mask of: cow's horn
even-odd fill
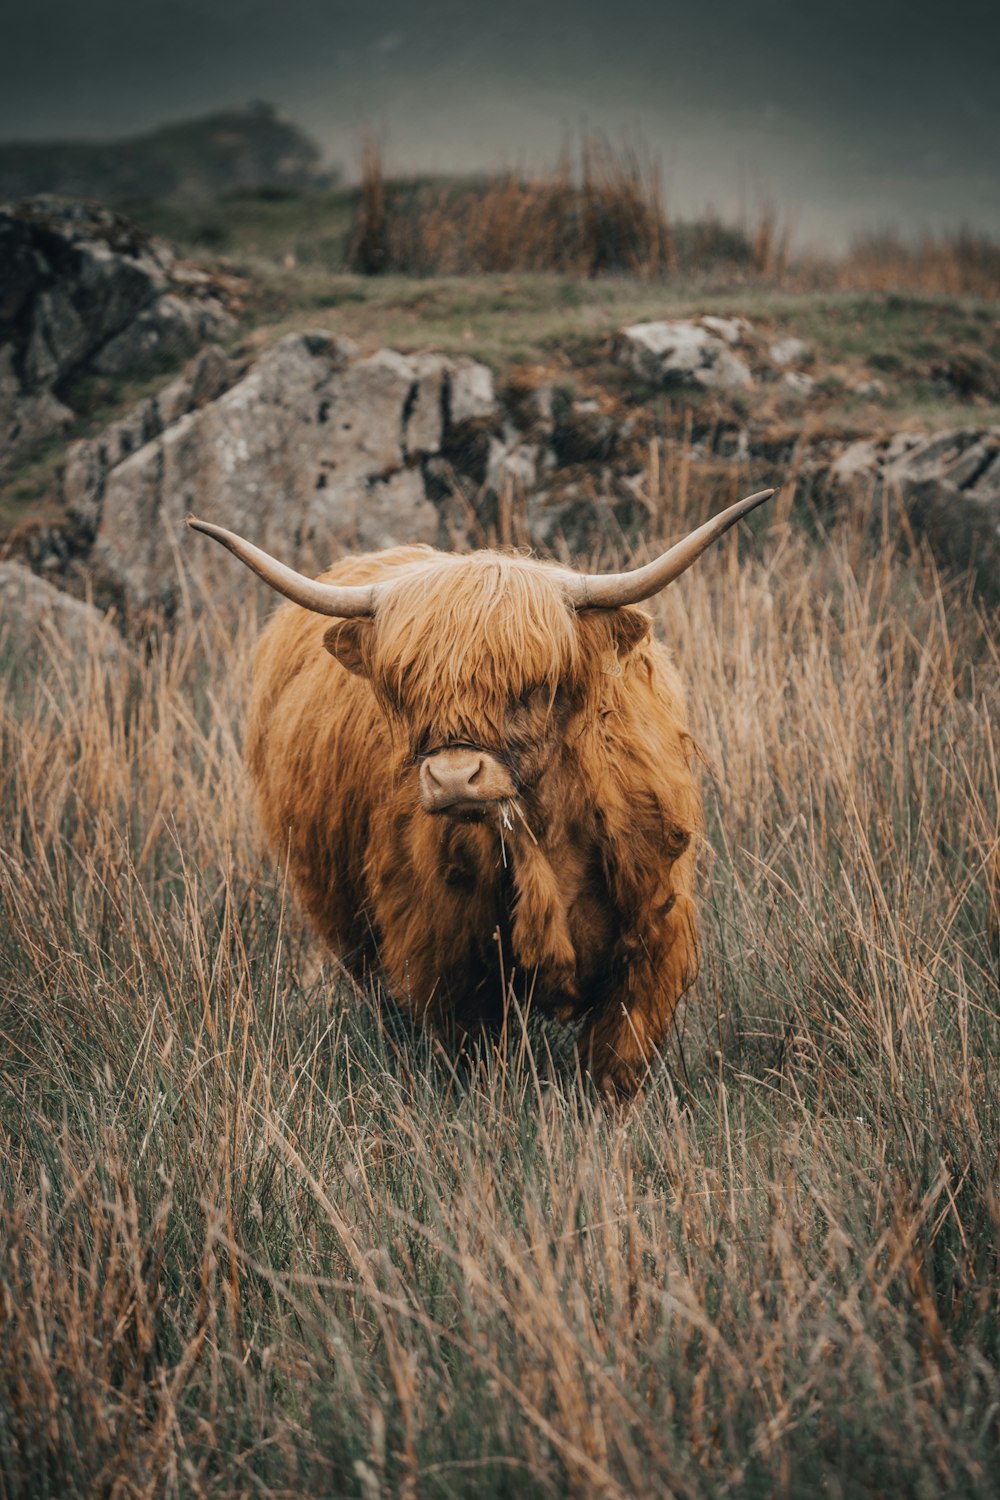
[[[294,571],[236,534],[221,527],[200,520],[189,515],[186,522],[190,527],[218,541],[227,548],[273,589],[311,611],[325,615],[347,618],[373,615],[380,589],[374,585],[329,585],[312,580]]]
[[[733,525],[774,494],[775,489],[767,489],[739,501],[709,520],[652,562],[629,572],[603,575],[565,574],[565,587],[571,603],[577,608],[608,608],[637,603],[654,595],[678,578],[704,551]]]

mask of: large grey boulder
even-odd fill
[[[621,330],[616,343],[616,356],[619,362],[642,379],[663,387],[691,387],[720,390],[740,390],[754,385],[750,365],[733,350],[752,329],[742,320],[718,318],[708,315],[697,321],[651,321],[632,325]]]
[[[0,205],[0,472],[13,466],[48,436],[58,435],[72,418],[72,384],[85,374],[121,375],[158,367],[230,332],[235,325],[226,305],[227,290],[219,279],[179,261],[167,243],[145,236],[120,216],[92,204],[37,198],[15,205]]]
[[[442,514],[427,494],[424,466],[460,432],[497,414],[490,371],[467,360],[434,355],[403,356],[387,349],[363,358],[350,342],[317,332],[289,335],[214,398],[192,408],[180,391],[174,396],[172,421],[140,410],[99,439],[71,446],[66,473],[66,500],[72,514],[92,527],[95,539],[90,559],[101,591],[137,609],[172,607],[179,601],[181,574],[187,575],[190,598],[232,596],[249,587],[248,576],[219,550],[187,531],[184,518],[191,512],[240,532],[298,567],[320,569],[341,549],[379,548],[405,542],[444,540]]]

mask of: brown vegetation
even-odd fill
[[[951,235],[927,236],[909,243],[897,234],[889,232],[858,237],[837,266],[837,284],[847,289],[886,291],[905,290],[946,295],[971,295],[989,299],[1000,299],[1000,244],[985,235],[961,231]]]
[[[677,262],[660,186],[658,166],[634,147],[619,148],[584,135],[576,170],[568,147],[553,172],[535,176],[510,170],[478,181],[390,180],[385,176],[381,152],[371,138],[365,141],[356,218],[348,240],[348,268],[365,273],[464,274],[482,272],[547,271],[591,277],[611,270],[653,279],[670,272]]]
[[[988,236],[965,231],[911,241],[892,231],[859,236],[840,257],[792,253],[790,229],[770,204],[754,216],[730,223],[713,214],[694,221],[671,220],[663,196],[659,163],[639,146],[616,146],[583,134],[575,161],[568,145],[554,169],[536,173],[508,170],[476,180],[387,177],[381,150],[370,136],[363,143],[361,181],[345,252],[348,269],[366,274],[467,275],[494,272],[548,272],[588,278],[611,272],[652,280],[708,277],[733,284],[748,283],[799,292],[835,288],[857,291],[903,291],[996,298],[1000,295],[1000,246]]]

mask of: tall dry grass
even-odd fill
[[[858,514],[828,532],[786,507],[743,538],[729,538],[655,606],[690,683],[692,717],[708,763],[702,974],[663,1064],[630,1114],[607,1115],[578,1078],[564,1036],[512,1016],[507,1044],[458,1068],[316,956],[275,870],[258,860],[239,758],[253,621],[205,618],[184,625],[133,672],[97,664],[75,677],[56,644],[46,687],[8,686],[0,713],[0,975],[2,1194],[0,1262],[0,1491],[4,1496],[557,1495],[993,1494],[1000,1406],[997,1041],[1000,660],[995,624]],[[647,502],[670,532],[722,500],[667,452],[651,467]]]
[[[941,295],[970,295],[993,300],[1000,298],[1000,244],[986,235],[960,230],[953,234],[927,235],[910,241],[892,231],[862,236],[856,239],[836,267],[836,283],[846,288],[892,292],[902,289]]]
[[[372,138],[364,142],[355,219],[347,240],[348,268],[366,274],[392,271],[426,276],[540,270],[590,278],[610,270],[654,279],[672,270],[676,263],[673,239],[663,199],[658,164],[639,148],[627,145],[620,147],[584,134],[579,143],[577,163],[568,146],[553,170],[536,174],[510,170],[475,181],[387,179],[381,152]]]
[[[638,142],[620,145],[583,133],[575,145],[568,142],[555,166],[546,170],[505,170],[474,180],[388,176],[381,148],[371,135],[362,142],[360,182],[344,250],[347,269],[368,275],[391,272],[420,275],[544,272],[580,277],[617,273],[648,279],[706,279],[732,285],[754,285],[793,292],[832,289],[1000,298],[1000,245],[988,235],[961,229],[951,234],[908,237],[894,230],[858,235],[842,255],[793,251],[791,227],[771,203],[731,221],[711,212],[690,221],[668,215],[658,160]]]

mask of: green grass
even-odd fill
[[[706,312],[747,318],[767,340],[796,333],[815,347],[811,373],[820,379],[832,370],[839,378],[882,378],[887,388],[886,403],[900,414],[919,407],[939,407],[947,423],[985,422],[996,416],[997,403],[974,403],[946,393],[932,381],[931,367],[959,347],[972,345],[1000,363],[1000,326],[995,303],[928,295],[900,299],[877,293],[782,293],[701,283],[658,286],[625,277],[589,282],[541,275],[477,276],[445,278],[365,277],[308,270],[287,272],[257,264],[251,268],[264,278],[260,332],[268,341],[306,326],[325,327],[354,339],[366,348],[389,346],[405,351],[428,348],[472,355],[501,369],[510,362],[560,362],[566,369],[599,361],[617,328],[645,320],[696,317]]]
[[[26,519],[55,519],[60,513],[60,496],[59,473],[64,457],[64,445],[61,439],[55,438],[41,444],[31,457],[19,465],[9,477],[0,478],[0,534],[8,532]]]
[[[505,1044],[455,1065],[376,996],[355,992],[314,946],[255,840],[239,753],[254,623],[248,617],[182,622],[133,679],[94,664],[78,681],[56,651],[52,692],[0,701],[0,1489],[5,1496],[468,1495],[993,1495],[1000,1450],[997,923],[1000,912],[1000,660],[995,626],[923,564],[850,521],[813,538],[780,512],[743,544],[730,538],[656,604],[658,629],[675,645],[707,763],[701,976],[644,1096],[629,1113],[607,1113],[577,1074],[565,1034],[512,1016]]]
[[[163,235],[190,256],[223,255],[239,261],[259,260],[280,266],[290,254],[302,266],[340,271],[344,264],[344,243],[351,221],[356,193],[351,189],[334,188],[299,192],[234,192],[204,201],[160,200],[129,202],[122,210],[147,232]]]
[[[195,258],[221,254],[258,279],[265,291],[253,320],[284,316],[283,328],[298,326],[300,314],[319,313],[356,338],[405,348],[434,347],[468,351],[486,360],[534,359],[604,339],[624,323],[659,317],[683,317],[708,311],[746,317],[778,335],[793,332],[815,345],[818,366],[845,364],[883,373],[901,403],[918,396],[932,363],[967,345],[1000,363],[1000,325],[994,300],[949,295],[781,289],[761,279],[757,285],[722,264],[706,274],[670,275],[660,284],[626,276],[594,279],[523,273],[442,277],[360,277],[345,272],[344,249],[358,194],[353,188],[283,194],[233,194],[201,204],[154,202],[129,205],[129,213],[146,229],[166,235]]]

